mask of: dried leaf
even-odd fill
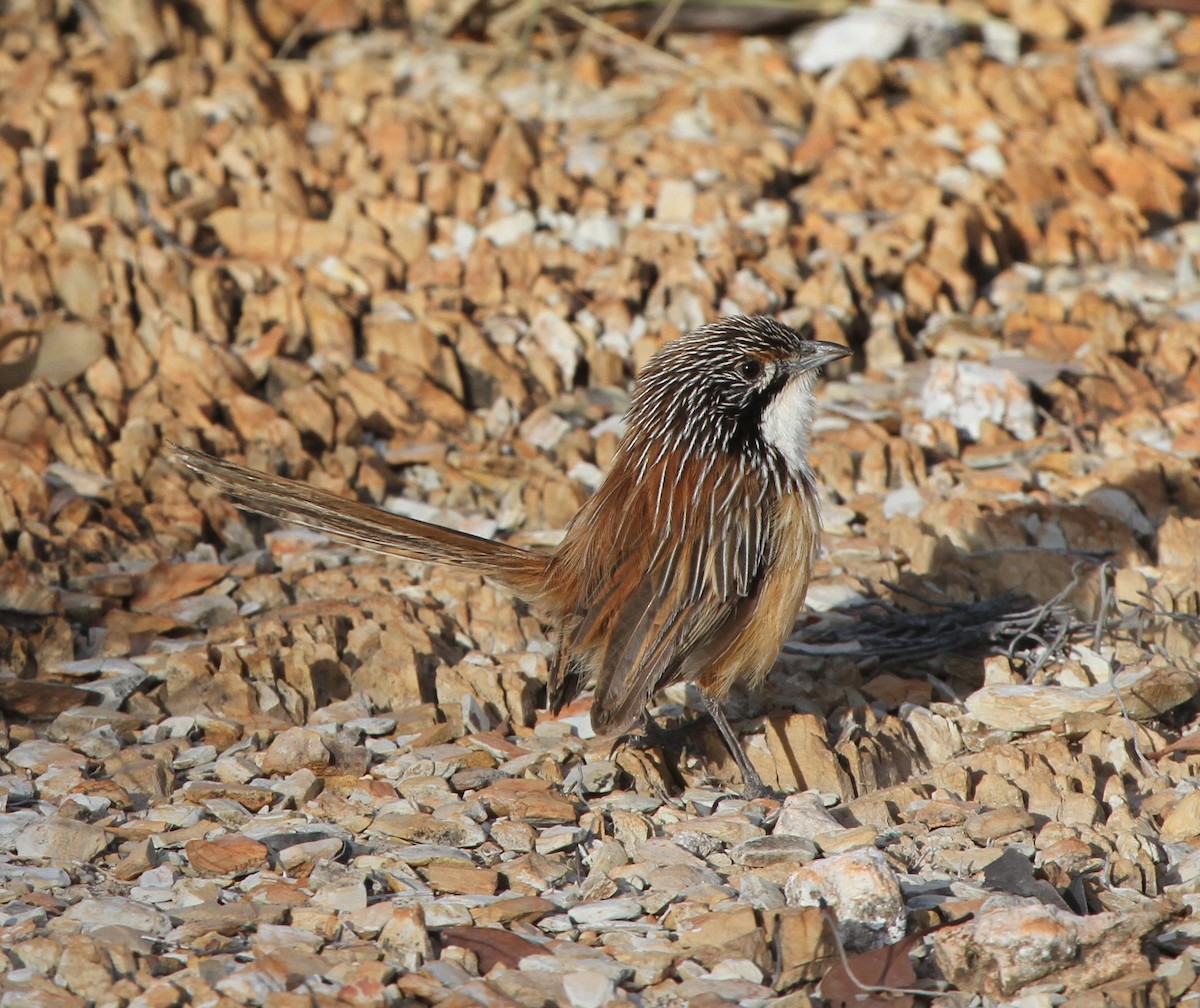
[[[909,954],[924,935],[909,935],[893,945],[848,956],[839,960],[820,982],[821,994],[833,1008],[861,1008],[865,1005],[910,1008],[914,1003],[914,996],[911,991],[916,981],[916,975]]]
[[[0,353],[4,354],[0,367],[0,392],[9,391],[35,379],[43,379],[53,386],[62,386],[80,375],[106,351],[105,338],[95,327],[86,323],[58,318],[51,321],[40,331],[24,329],[11,331],[0,336]]]
[[[544,952],[543,947],[528,939],[501,929],[465,926],[443,928],[440,933],[443,944],[454,945],[475,953],[481,973],[486,974],[498,963],[515,969],[523,957]]]
[[[73,707],[94,706],[101,700],[95,691],[72,686],[35,680],[0,680],[0,711],[31,720],[48,720]]]
[[[1186,734],[1174,742],[1162,748],[1146,752],[1145,756],[1149,759],[1158,759],[1174,753],[1185,753],[1200,752],[1200,731]]]

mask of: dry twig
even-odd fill
[[[784,648],[790,654],[821,655],[850,652],[861,659],[874,658],[882,666],[928,661],[947,654],[970,654],[989,649],[1002,649],[1012,658],[1022,657],[1040,667],[1075,637],[1091,628],[1076,621],[1062,601],[1066,591],[1046,604],[1037,604],[1013,592],[969,603],[933,598],[887,582],[882,584],[892,592],[919,602],[924,611],[910,611],[876,596],[871,588],[867,601],[839,611],[851,619],[789,643]],[[1031,649],[1038,647],[1036,658]]]
[[[616,28],[572,3],[561,0],[556,0],[553,4],[554,9],[567,16],[581,26],[612,43],[618,44],[638,54],[648,62],[660,68],[678,72],[695,79],[702,79],[706,75],[697,68],[673,55],[650,45]]]

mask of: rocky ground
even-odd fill
[[[481,12],[455,5],[399,11],[369,2],[15,2],[0,21],[0,798],[0,1006],[606,1005],[1160,1005],[1198,1002],[1200,615],[1200,224],[1200,17],[1112,10],[1104,0],[980,0],[856,11],[771,37],[670,31],[655,46],[624,21],[562,2]],[[612,458],[632,375],[662,342],[720,314],[769,313],[851,346],[856,357],[826,380],[814,461],[823,487],[826,545],[807,609],[765,692],[734,704],[751,759],[787,799],[746,801],[711,728],[694,727],[680,753],[618,749],[590,732],[586,700],[553,718],[542,710],[549,640],[535,615],[482,581],[378,559],[241,513],[164,461],[163,440],[194,445],[402,512],[529,546],[550,546]],[[655,709],[668,726],[694,717],[697,697],[677,687]]]

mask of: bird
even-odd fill
[[[802,607],[820,544],[821,519],[817,481],[809,460],[816,406],[814,387],[821,367],[852,354],[848,348],[765,316],[737,316],[705,324],[665,344],[648,361],[634,383],[621,437],[606,476],[568,524],[554,552],[536,552],[398,515],[280,476],[263,473],[191,448],[168,443],[171,458],[231,497],[244,509],[296,524],[371,551],[424,563],[445,565],[492,581],[531,605],[553,630],[557,648],[548,673],[547,706],[555,713],[592,687],[591,722],[598,736],[618,736],[649,725],[648,708],[656,691],[680,681],[693,683],[741,774],[747,796],[770,794],[739,742],[721,706],[735,684],[760,689]]]

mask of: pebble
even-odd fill
[[[750,868],[761,868],[774,865],[803,864],[811,861],[817,857],[818,851],[816,843],[804,837],[777,833],[767,837],[756,837],[738,844],[730,850],[730,856],[734,863]]]
[[[177,600],[161,607],[161,611],[166,615],[184,625],[200,628],[215,628],[236,620],[238,616],[237,604],[227,596],[209,595],[199,595]],[[145,672],[140,672],[136,675],[123,677],[122,688],[128,696],[145,678]],[[105,681],[89,684],[93,689],[105,686]],[[122,699],[118,691],[113,700]]]
[[[86,757],[65,746],[42,740],[32,739],[20,743],[8,752],[4,759],[13,766],[29,770],[36,774],[43,774],[52,767],[65,766],[84,767],[88,764]]]
[[[480,236],[498,247],[506,247],[514,244],[522,238],[532,234],[536,227],[536,220],[530,212],[524,210],[496,219],[481,229]]]
[[[469,907],[461,903],[451,902],[445,898],[430,903],[425,906],[426,925],[431,929],[437,929],[455,926],[468,926],[474,924],[474,917]]]
[[[305,768],[296,771],[281,780],[273,779],[270,784],[272,792],[284,798],[286,803],[294,807],[300,807],[317,796],[323,788],[323,783],[311,769]]]
[[[364,878],[349,876],[333,880],[316,888],[312,898],[314,905],[338,912],[361,910],[367,906],[367,892]]]
[[[416,843],[390,851],[391,856],[399,862],[414,867],[418,867],[433,864],[470,865],[474,863],[470,855],[455,847],[424,843]]]
[[[615,249],[619,246],[622,236],[622,229],[618,222],[608,215],[601,213],[594,213],[578,217],[568,240],[573,250],[582,255]]]
[[[739,893],[738,898],[740,902],[746,903],[759,910],[771,910],[783,908],[787,904],[782,886],[775,882],[753,873],[745,873],[738,880]]]
[[[1002,179],[1008,169],[1006,160],[999,147],[993,144],[988,144],[977,148],[968,153],[965,159],[966,165],[973,170],[993,179]]]
[[[36,787],[27,774],[5,774],[0,776],[0,809],[7,808],[12,809],[28,804],[36,798]]]
[[[764,976],[762,969],[750,959],[740,958],[742,959],[728,959],[720,961],[710,970],[709,975],[713,980],[743,980],[756,984],[763,984]]]
[[[636,900],[625,898],[612,898],[568,907],[567,914],[572,923],[582,926],[592,926],[617,921],[626,921],[638,919],[643,913],[642,905]]]
[[[286,728],[276,736],[261,757],[258,769],[266,775],[288,774],[300,769],[319,770],[327,767],[334,761],[330,751],[320,733],[301,727]],[[237,783],[247,783],[253,776]],[[218,766],[226,761],[218,761]]]
[[[987,967],[985,987],[993,996],[1012,993],[1075,961],[1080,952],[1081,936],[1077,918],[1067,912],[1038,903],[1006,901],[994,906],[985,906],[966,927],[935,942],[936,956],[939,963],[953,974],[970,967],[960,958],[966,954]]]
[[[599,1008],[616,997],[616,986],[612,978],[599,971],[591,970],[579,970],[563,974],[562,978],[563,990],[568,1003],[574,1008]]]
[[[581,771],[580,786],[584,794],[591,795],[599,795],[611,793],[615,787],[620,771],[618,766],[614,761],[603,760],[590,762],[584,765]]]
[[[22,832],[31,824],[36,822],[41,818],[38,812],[30,810],[22,810],[12,812],[0,813],[0,849],[9,850],[15,850],[17,841]]]
[[[305,864],[310,864],[327,859],[339,859],[346,847],[345,842],[336,836],[330,838],[309,841],[291,845],[280,849],[277,856],[280,867],[288,871],[295,871]]]
[[[773,834],[798,837],[808,837],[844,828],[830,813],[821,798],[811,791],[789,795],[785,798],[772,830]]]
[[[863,10],[849,13],[825,23],[815,30],[798,51],[795,61],[796,68],[806,73],[819,74],[856,59],[884,62],[900,52],[909,39],[909,26],[901,20],[873,10]]]
[[[70,874],[62,868],[0,863],[0,879],[22,885],[26,885],[33,889],[48,889],[61,888],[70,884],[71,878]]]
[[[542,831],[535,843],[535,850],[540,854],[544,855],[566,850],[572,850],[580,841],[584,835],[584,831],[576,827],[552,826]]]
[[[202,745],[189,748],[180,753],[172,762],[172,768],[178,771],[192,769],[215,762],[217,755],[216,746]]]
[[[1022,46],[1020,29],[1014,24],[1001,18],[986,18],[981,25],[981,31],[985,52],[989,58],[1012,67],[1018,63],[1022,50]]]
[[[505,850],[515,853],[523,853],[532,851],[538,835],[531,825],[525,822],[502,819],[498,819],[492,822],[490,830],[490,837]]]
[[[860,826],[841,829],[815,835],[812,839],[814,844],[825,854],[832,854],[860,847],[877,845],[880,836],[879,831],[870,826]]]
[[[78,737],[75,741],[75,746],[80,753],[90,758],[97,759],[105,759],[116,754],[122,748],[122,741],[116,730],[109,725],[102,725]]]
[[[1017,832],[1033,829],[1035,822],[1034,817],[1023,808],[1011,806],[1006,808],[993,809],[970,816],[964,821],[964,829],[973,840],[980,843],[986,843]]]
[[[386,717],[361,717],[346,722],[345,728],[360,731],[367,736],[376,737],[389,735],[396,730],[397,723],[395,719]]]
[[[405,814],[385,813],[375,817],[368,831],[371,836],[398,838],[415,844],[451,848],[475,848],[488,839],[485,830],[476,822],[461,815],[450,818],[439,818],[429,814]]]

